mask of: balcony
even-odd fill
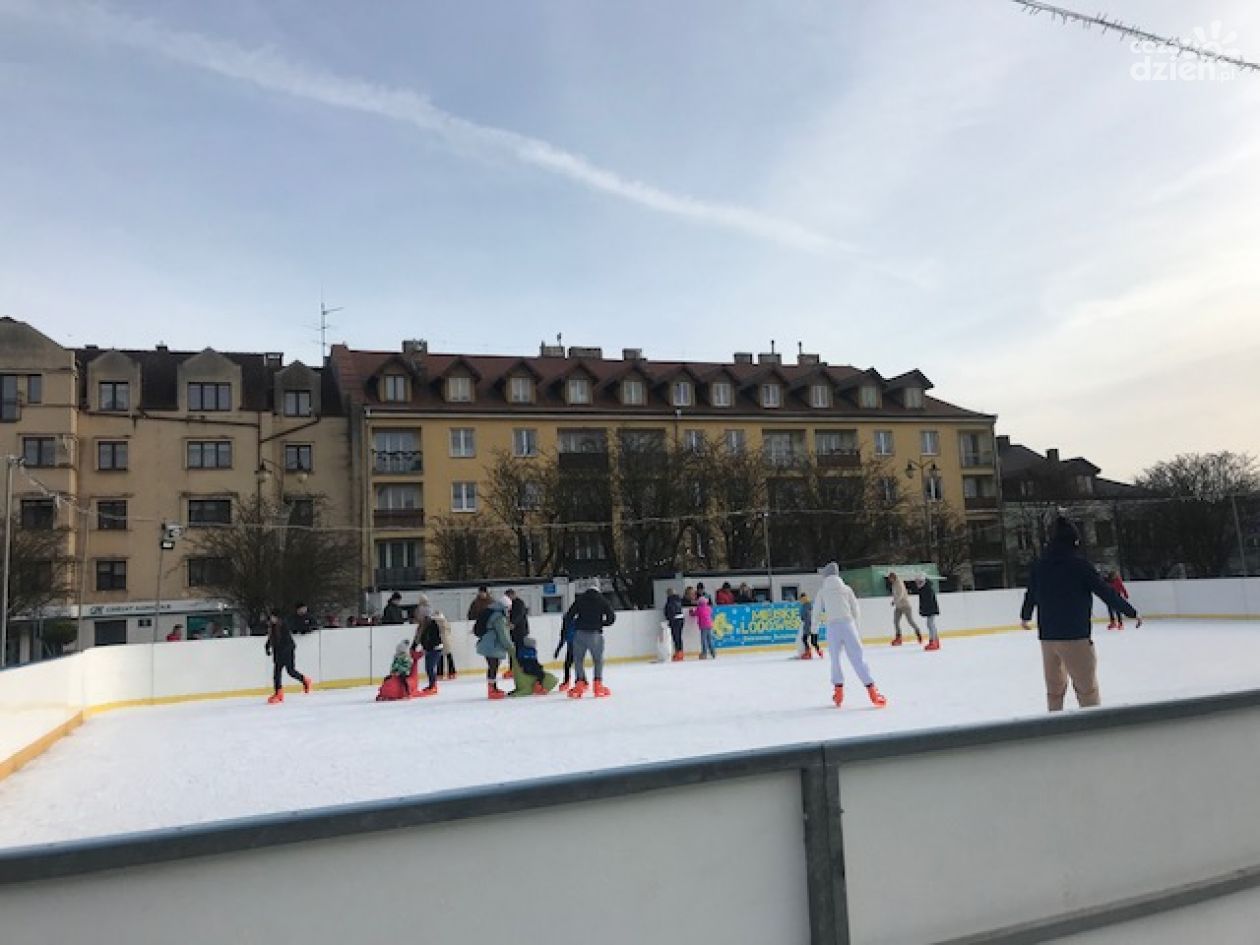
[[[991,468],[994,464],[994,453],[985,451],[977,452],[965,451],[961,453],[961,464],[963,468]]]
[[[373,526],[378,529],[412,529],[423,528],[425,523],[425,513],[423,509],[375,509],[373,513]]]
[[[558,454],[559,467],[561,471],[570,472],[607,472],[609,468],[609,455],[605,452],[563,452]]]
[[[373,464],[374,472],[378,474],[396,474],[417,473],[423,471],[423,454],[418,451],[379,451],[373,450]]]
[[[410,589],[420,587],[424,582],[424,569],[420,567],[394,567],[392,568],[377,568],[374,572],[374,583],[377,588],[390,589]]]
[[[852,450],[817,454],[817,461],[820,468],[859,468],[861,464],[860,452],[856,449]]]
[[[964,497],[964,506],[967,511],[996,511],[998,508],[998,496],[974,496],[974,497]]]

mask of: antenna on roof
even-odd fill
[[[562,341],[562,333],[558,332],[556,336],[556,342],[557,346],[562,346],[563,342]]]
[[[803,342],[798,340],[798,358],[803,352]]]
[[[327,351],[326,337],[328,328],[331,327],[328,321],[328,315],[337,312],[342,311],[344,307],[327,307],[324,301],[323,291],[321,287],[320,308],[320,321],[319,326],[321,350],[321,364],[326,357]]]
[[[771,338],[770,345],[770,353],[775,353],[775,340]]]

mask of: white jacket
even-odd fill
[[[856,624],[860,616],[858,600],[853,590],[838,575],[829,575],[823,579],[812,605],[812,622],[815,629],[830,621],[851,620]]]
[[[894,606],[900,608],[911,608],[908,592],[905,583],[898,574],[891,579],[891,592]]]

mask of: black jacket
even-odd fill
[[[925,582],[921,587],[916,584],[907,588],[908,592],[919,596],[919,614],[924,617],[931,616],[940,616],[940,610],[936,590],[930,580]]]
[[[664,606],[663,612],[666,619],[672,621],[675,619],[683,616],[683,609],[681,599],[677,594],[672,594],[668,596]]]
[[[510,636],[514,645],[519,646],[529,633],[529,629],[527,616],[528,610],[527,606],[522,598],[514,597],[509,615]]]
[[[431,617],[428,617],[418,626],[413,645],[417,644],[426,651],[432,652],[443,648],[439,624]]]
[[[1089,639],[1091,635],[1092,595],[1096,595],[1110,606],[1130,617],[1137,617],[1137,611],[1101,578],[1092,565],[1069,543],[1056,541],[1050,544],[1043,555],[1033,566],[1021,612],[1021,619],[1029,621],[1037,610],[1039,639],[1051,641]]]
[[[295,641],[287,621],[280,621],[273,624],[269,624],[265,649],[268,654],[278,657],[289,653],[293,653],[295,649]]]
[[[398,604],[388,603],[384,609],[382,617],[382,625],[394,625],[403,624],[405,621],[402,609]]]
[[[566,614],[566,619],[572,619],[578,632],[602,632],[603,628],[614,623],[616,615],[608,602],[600,592],[594,588],[589,588],[576,598]]]
[[[305,614],[298,614],[296,611],[285,618],[285,626],[291,634],[307,634],[312,632],[317,629],[315,620],[309,613]]]

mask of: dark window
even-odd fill
[[[303,417],[312,415],[312,392],[308,390],[292,390],[284,392],[284,416],[299,416]]]
[[[42,375],[27,375],[27,395],[26,399],[29,404],[42,404]]]
[[[102,620],[94,622],[95,640],[95,645],[100,646],[125,644],[127,640],[127,620]]]
[[[289,524],[302,527],[311,527],[314,523],[314,500],[307,498],[287,499],[290,511],[289,518]]]
[[[96,565],[96,590],[100,591],[121,590],[127,590],[127,562],[123,560],[97,560]]]
[[[98,530],[127,530],[127,500],[98,500],[97,504],[98,520]]]
[[[1115,529],[1111,520],[1100,520],[1095,524],[1097,545],[1105,546],[1111,546],[1115,545]]]
[[[103,411],[128,411],[130,406],[128,382],[103,381],[99,383],[99,409]]]
[[[192,382],[188,383],[188,410],[205,412],[214,411],[228,411],[232,409],[231,394],[231,383]]]
[[[13,422],[20,419],[20,403],[18,393],[18,377],[14,375],[0,375],[0,421]]]
[[[21,501],[21,524],[23,528],[35,530],[49,530],[55,527],[56,507],[53,499],[31,499]]]
[[[191,469],[215,469],[232,467],[232,441],[190,441],[187,445],[187,466]]]
[[[214,557],[188,558],[188,586],[193,587],[209,586],[214,587],[219,587],[226,583],[229,570],[227,559]]]
[[[97,443],[98,455],[98,469],[103,471],[110,470],[126,470],[128,466],[128,443],[121,441],[103,441]]]
[[[312,446],[308,444],[301,444],[297,445],[284,445],[284,465],[286,471],[303,471],[310,472],[313,468]]]
[[[56,455],[56,442],[54,437],[24,437],[23,442],[23,456],[24,464],[29,467],[51,467],[55,465]]]
[[[227,499],[189,499],[188,504],[188,525],[224,525],[231,524],[231,501]]]

